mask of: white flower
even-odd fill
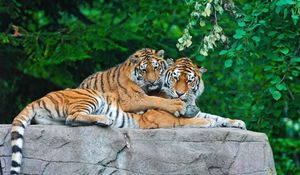
[[[191,40],[187,40],[186,43],[186,47],[189,47],[192,43],[192,41]]]
[[[204,56],[208,56],[207,50],[206,52],[204,49],[201,49],[200,52],[200,54]]]
[[[208,3],[206,5],[205,11],[204,9],[204,15],[203,13],[201,14],[205,17],[209,17],[211,13],[211,5],[212,4]]]
[[[183,43],[183,38],[182,37],[178,39],[179,44],[180,43]]]
[[[214,31],[218,33],[222,32],[222,28],[218,25],[214,25]]]
[[[221,37],[221,41],[224,42],[228,39],[227,38],[226,36],[222,34]]]

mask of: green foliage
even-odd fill
[[[123,61],[130,54],[136,50],[145,47],[157,49],[165,49],[167,57],[178,58],[182,56],[191,56],[196,63],[207,68],[208,72],[203,76],[206,86],[205,92],[200,98],[198,104],[202,111],[217,114],[222,116],[241,119],[247,122],[248,129],[267,133],[273,149],[278,174],[300,174],[299,150],[300,106],[300,24],[299,20],[300,12],[300,0],[248,1],[239,1],[234,5],[229,1],[221,1],[199,0],[183,1],[165,0],[155,2],[151,1],[106,1],[100,0],[90,1],[62,1],[54,0],[51,4],[44,1],[33,1],[1,0],[0,5],[0,96],[1,100],[0,117],[0,123],[10,123],[15,114],[28,103],[54,90],[78,86],[81,81],[93,72],[106,69]],[[176,43],[182,52],[177,50]]]

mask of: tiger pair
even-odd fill
[[[172,114],[177,113],[183,114],[185,110],[185,103],[189,104],[186,109],[194,112],[195,106],[195,98],[202,93],[204,87],[203,85],[201,69],[197,68],[189,59],[181,59],[168,68],[166,61],[163,59],[164,51],[157,51],[150,49],[141,49],[133,54],[123,63],[104,72],[98,72],[90,76],[82,82],[79,88],[84,89],[69,89],[60,91],[52,92],[26,106],[15,118],[12,124],[11,136],[12,142],[12,159],[11,174],[19,174],[21,169],[22,152],[24,131],[33,119],[36,123],[45,124],[65,124],[75,126],[92,124],[122,128],[159,128],[182,127],[213,127],[218,126],[218,119],[212,118],[209,113],[202,117],[200,112],[198,117],[190,118],[176,117]],[[240,127],[243,123],[233,120],[228,119],[221,124],[230,127],[230,123],[234,123],[233,127]],[[150,91],[156,90],[163,89],[159,95],[164,97],[146,95]],[[136,114],[135,112],[143,111],[148,110],[145,114]]]

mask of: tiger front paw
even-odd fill
[[[190,118],[192,117],[196,117],[199,112],[200,112],[199,108],[195,105],[187,105],[186,109],[184,114],[181,115],[184,117]]]
[[[234,120],[230,121],[227,125],[228,127],[237,128],[244,130],[246,130],[246,125],[244,121],[240,120]]]
[[[95,124],[95,125],[102,126],[111,126],[113,124],[113,120],[110,118],[105,118],[107,119],[102,120],[104,119],[96,121]]]
[[[166,109],[163,109],[173,114],[175,114],[177,112],[181,113],[180,114],[185,112],[185,102],[181,101],[183,100],[177,99],[168,99],[169,101],[169,105],[166,106]]]

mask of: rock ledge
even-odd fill
[[[213,175],[222,175],[226,174],[235,175],[255,175],[276,174],[272,152],[267,136],[262,133],[225,128],[205,129],[190,129],[186,128],[172,129],[155,129],[151,130],[131,129],[119,129],[103,128],[94,126],[84,127],[50,126],[44,125],[30,125],[25,132],[24,155],[22,167],[22,173],[27,174],[61,175],[72,174],[142,174],[190,174]],[[10,125],[0,125],[0,159],[4,175],[9,173],[11,155],[10,144]]]

